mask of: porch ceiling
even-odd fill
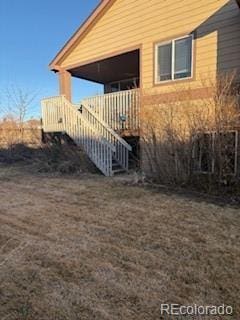
[[[135,77],[139,77],[140,72],[139,71],[139,50],[129,52],[109,58],[101,60],[81,66],[69,70],[72,76],[100,83],[105,84],[112,82],[126,79]]]

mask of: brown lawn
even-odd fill
[[[171,303],[209,305],[219,305],[225,303],[234,307],[235,315],[229,319],[240,319],[240,210],[178,195],[165,193],[124,184],[117,179],[110,179],[95,175],[73,177],[49,177],[41,175],[26,174],[24,170],[10,168],[0,170],[0,189],[1,195],[0,218],[0,320],[6,320],[55,320],[76,319],[143,320],[160,319],[160,303]]]

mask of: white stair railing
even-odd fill
[[[128,170],[128,159],[129,151],[131,151],[131,146],[127,144],[127,143],[102,121],[101,121],[93,111],[87,107],[83,106],[81,112],[63,96],[59,96],[42,100],[42,106],[43,128],[44,132],[66,132],[75,142],[77,144],[82,146],[89,157],[100,170],[107,176],[113,176],[113,169],[112,164],[114,158],[124,170]]]
[[[128,171],[129,157],[129,151],[132,151],[132,147],[113,130],[101,119],[100,120],[100,116],[95,113],[92,109],[87,106],[83,105],[81,105],[81,112],[83,117],[95,128],[97,128],[98,132],[102,135],[103,134],[102,130],[103,128],[108,129],[104,136],[107,140],[108,142],[112,144],[115,148],[113,155],[113,157],[120,165],[124,170]]]
[[[122,130],[138,130],[140,126],[139,121],[140,99],[140,89],[131,89],[133,90],[128,90],[112,93],[97,96],[88,98],[83,100],[81,104],[88,107],[98,114],[99,118],[105,122],[108,126],[117,131]]]

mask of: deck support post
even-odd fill
[[[59,85],[60,93],[61,95],[65,95],[65,96],[71,103],[71,73],[66,70],[60,70],[59,73]]]

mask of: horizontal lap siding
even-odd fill
[[[172,84],[168,85],[153,87],[153,44],[157,41],[163,41],[168,38],[173,38],[177,36],[187,34],[194,31],[196,32],[196,60],[195,81],[187,83],[194,87],[199,87],[202,78],[207,78],[210,73],[214,77],[217,72],[231,70],[235,68],[240,68],[240,16],[238,7],[235,0],[164,0],[116,0],[112,6],[101,16],[97,22],[81,40],[72,51],[62,62],[62,66],[67,68],[69,66],[87,61],[141,44],[142,44],[142,80],[143,88],[153,88],[154,91],[164,92],[171,90]],[[177,85],[181,86],[180,81]]]

